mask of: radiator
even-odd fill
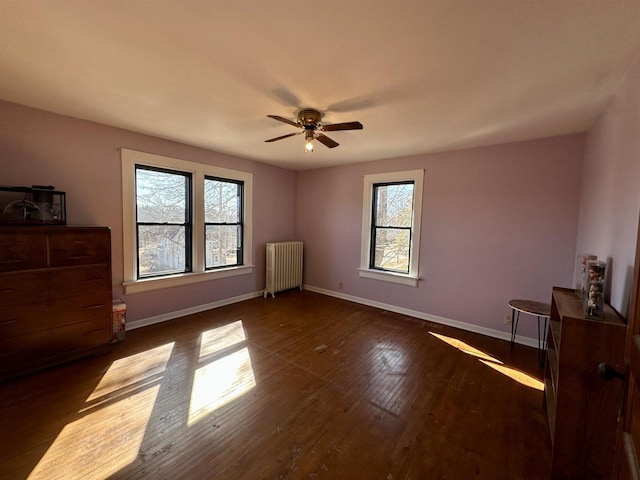
[[[302,288],[303,262],[303,242],[299,241],[290,241],[286,242],[266,243],[266,287],[263,293],[265,299],[269,293],[275,299],[275,293],[297,287]]]

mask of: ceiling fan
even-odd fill
[[[268,117],[288,124],[300,129],[300,131],[266,140],[265,142],[272,142],[305,133],[305,152],[313,152],[313,145],[312,141],[316,139],[328,148],[336,148],[339,144],[321,132],[347,130],[359,130],[363,129],[363,125],[357,121],[324,125],[321,121],[322,114],[318,110],[312,109],[301,109],[297,115],[297,121],[293,121],[277,115],[267,115]]]

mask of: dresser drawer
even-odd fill
[[[6,305],[40,301],[44,300],[48,289],[48,283],[51,278],[49,274],[46,270],[33,271],[10,273],[0,273],[0,306]],[[2,315],[3,308],[0,308],[0,318]]]
[[[111,291],[111,282],[109,264],[96,265],[73,267],[62,269],[55,269],[19,272],[15,273],[0,273],[0,306],[52,300],[84,293],[106,292]]]
[[[107,264],[110,260],[110,235],[108,230],[98,230],[94,231],[84,230],[74,230],[70,231],[62,231],[49,235],[50,261],[50,267],[57,267],[94,264]]]
[[[74,295],[81,293],[111,292],[111,282],[109,264],[96,265],[72,267],[54,271],[51,272],[53,281],[49,285],[48,292],[49,298],[57,298]]]
[[[104,323],[110,323],[112,304],[110,291],[89,294],[82,294],[71,297],[25,304],[11,305],[4,306],[0,311],[0,338],[9,338],[57,328],[63,326],[101,318]]]
[[[47,247],[45,235],[12,233],[13,234],[0,235],[0,272],[5,272],[41,268],[47,267]]]
[[[31,334],[8,338],[0,338],[0,364],[24,364],[33,363],[35,358],[41,363],[53,357],[67,355],[71,352],[89,348],[108,343],[111,337],[111,331],[110,324],[103,319],[99,319],[66,326],[51,330],[36,332]]]

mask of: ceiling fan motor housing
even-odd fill
[[[320,127],[321,123],[321,114],[319,111],[312,109],[304,109],[299,111],[297,120],[300,125],[306,129],[315,129]]]

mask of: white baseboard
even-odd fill
[[[243,301],[251,299],[262,295],[262,291],[260,291],[224,299],[219,301],[192,307],[138,320],[126,323],[126,330],[131,330],[159,323],[192,314]]]
[[[354,296],[305,284],[303,288],[309,291],[393,312],[432,322],[449,326],[503,340],[510,341],[510,333],[484,327],[401,307]],[[159,323],[192,314],[255,298],[263,295],[263,290],[229,298],[206,304],[196,306],[134,321],[127,322],[126,329],[131,330]],[[520,344],[526,345],[534,348],[538,348],[537,339],[517,335],[515,341]]]
[[[446,325],[495,338],[510,341],[511,337],[511,333],[492,329],[426,313],[375,301],[309,285],[302,286],[306,290],[377,308],[397,313],[440,324]],[[515,341],[517,343],[532,347],[538,349],[538,340],[517,335]]]

